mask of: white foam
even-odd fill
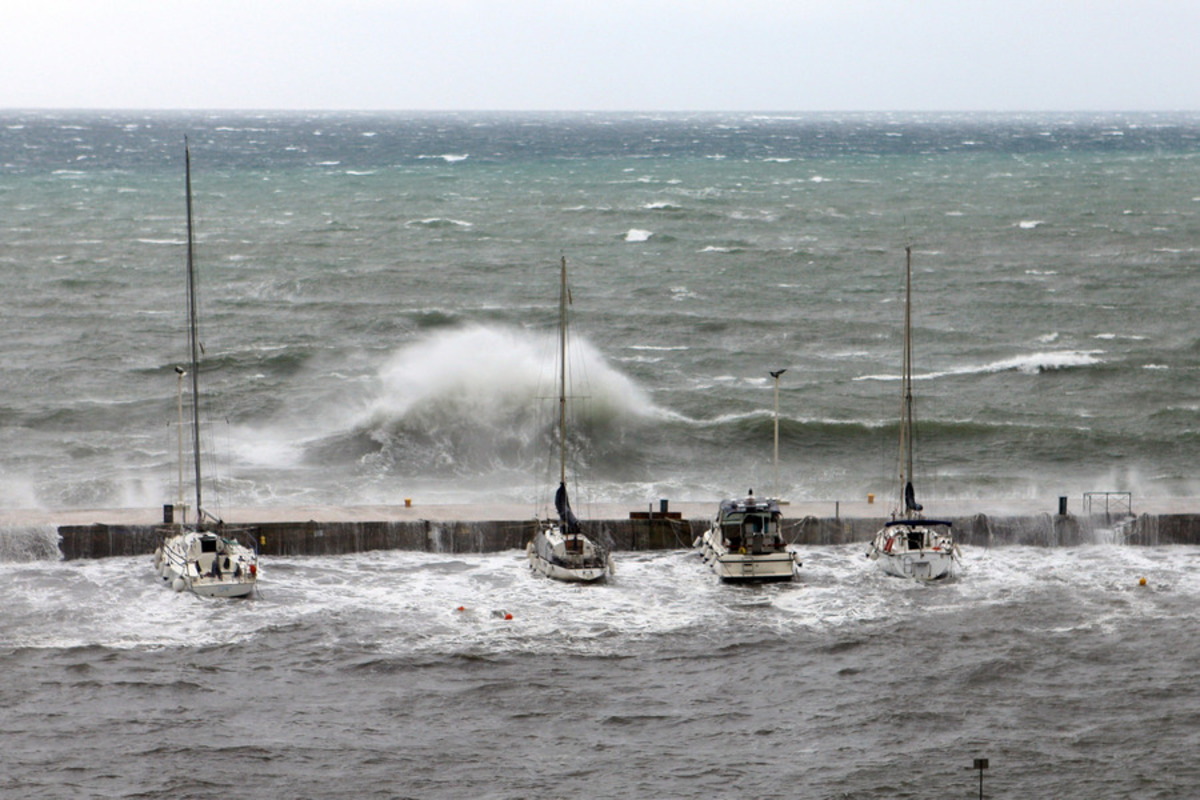
[[[1104,351],[1048,351],[1010,358],[979,365],[972,365],[914,376],[912,380],[929,380],[947,377],[1015,371],[1031,375],[1048,371],[1095,365],[1103,362],[1098,356]],[[887,374],[857,376],[854,381],[893,381],[902,379],[900,375]]]
[[[313,649],[369,642],[372,652],[446,655],[464,653],[620,654],[641,651],[647,639],[701,632],[722,641],[732,631],[742,640],[842,629],[861,637],[865,626],[890,626],[992,606],[1011,606],[1014,597],[1027,598],[1031,606],[1066,600],[1092,612],[1068,616],[1073,624],[1101,627],[1166,616],[1186,626],[1200,594],[1200,584],[1193,579],[1194,548],[1128,547],[1106,544],[1067,548],[1025,546],[965,547],[959,579],[931,586],[888,578],[862,556],[863,544],[803,547],[799,581],[751,588],[723,586],[692,550],[616,553],[614,578],[604,586],[568,587],[532,573],[519,549],[482,555],[387,551],[317,558],[264,557],[260,597],[249,601],[213,601],[170,591],[153,573],[150,556],[0,566],[0,603],[5,609],[6,645],[18,647],[195,648],[242,642],[297,626]],[[1149,586],[1138,586],[1138,576],[1149,576]],[[1044,624],[1065,625],[1062,615]]]
[[[624,241],[629,242],[643,242],[647,241],[653,236],[653,232],[648,230],[634,228],[627,231],[624,236]]]
[[[447,163],[456,163],[469,159],[469,154],[439,154],[437,155],[422,155],[418,156],[419,159],[436,160],[441,160]]]
[[[419,220],[411,220],[405,224],[409,226],[442,227],[462,227],[466,228],[473,227],[473,223],[466,221],[454,219],[437,217],[432,217]]]
[[[1023,229],[1034,229],[1046,223],[1042,220],[1023,220],[1016,223],[1016,227]]]
[[[540,336],[525,330],[483,326],[475,326],[434,333],[394,353],[378,372],[379,395],[369,405],[368,416],[398,418],[419,409],[447,412],[444,421],[450,425],[459,414],[478,423],[502,423],[508,421],[518,408],[532,408],[550,383],[546,376],[554,368],[554,343],[551,334]],[[585,340],[575,336],[569,347],[569,383],[586,382],[589,404],[628,414],[647,414],[651,406],[645,394],[630,379],[611,368],[600,353]]]

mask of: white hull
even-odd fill
[[[161,579],[177,592],[186,590],[203,597],[232,598],[249,596],[257,585],[257,555],[251,548],[210,532],[185,529],[168,534],[155,551],[155,567]]]
[[[886,526],[877,533],[866,554],[888,575],[922,581],[934,581],[953,576],[958,557],[958,549],[949,533],[942,534],[926,524]]]
[[[564,534],[553,524],[542,528],[528,544],[526,550],[532,568],[539,573],[560,581],[593,582],[605,580],[611,571],[611,563],[604,549],[582,534]]]
[[[799,562],[797,553],[788,549],[758,554],[733,550],[725,545],[723,537],[718,529],[712,527],[696,542],[703,560],[723,582],[788,581],[794,578]]]

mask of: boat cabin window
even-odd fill
[[[761,533],[773,534],[778,532],[778,521],[769,517],[760,515],[746,517],[743,527],[744,535],[749,536]]]
[[[214,538],[206,537],[200,540],[201,548],[201,552],[206,553],[213,553],[217,552],[217,540]]]

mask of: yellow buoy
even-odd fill
[[[1141,577],[1139,581],[1139,585],[1144,586],[1148,583],[1145,577]]]
[[[867,498],[868,505],[869,504],[873,504],[874,500],[874,494],[872,493],[868,493]]]

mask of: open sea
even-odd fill
[[[208,602],[159,587],[148,558],[59,562],[53,533],[13,523],[20,510],[157,507],[178,493],[177,367],[186,359],[184,137],[190,138],[200,291],[206,494],[215,509],[299,504],[529,503],[531,517],[551,484],[559,258],[566,257],[571,281],[570,450],[577,512],[592,502],[716,501],[749,489],[799,500],[856,499],[895,492],[905,246],[913,246],[918,496],[934,512],[939,498],[1045,499],[1091,491],[1132,491],[1133,499],[1199,497],[1200,115],[83,113],[0,111],[0,675],[0,795],[16,797],[586,797],[971,798],[979,793],[973,758],[988,758],[987,797],[1194,798],[1200,781],[1199,547],[972,548],[960,577],[942,586],[909,585],[879,575],[857,546],[802,548],[803,576],[792,586],[722,587],[691,552],[617,553],[617,577],[606,587],[566,587],[530,575],[521,554],[385,553],[264,560],[261,597],[245,602]],[[779,369],[779,467],[773,460],[775,384],[767,372]]]

